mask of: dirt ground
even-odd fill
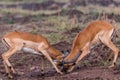
[[[37,55],[30,54],[28,53],[18,52],[10,58],[10,61],[14,67],[17,73],[14,77],[13,79],[10,79],[6,76],[4,67],[1,56],[0,57],[0,80],[120,80],[120,61],[117,63],[115,68],[107,68],[107,67],[109,64],[110,63],[106,64],[106,58],[109,54],[111,50],[107,48],[104,45],[103,48],[101,43],[99,46],[98,46],[93,50],[91,50],[91,53],[81,61],[71,73],[69,73],[61,75],[56,72],[53,67],[47,59],[45,59],[45,74],[43,77],[41,74],[41,57]],[[34,29],[35,28],[31,25],[33,24],[32,18],[37,18],[37,17],[29,15],[27,16],[23,16],[7,13],[9,14],[4,14],[1,16],[0,17],[0,40],[2,36],[3,35],[10,31],[18,30],[23,31],[28,31],[28,33],[30,29]],[[41,10],[53,10],[58,9],[66,4],[64,3],[59,3],[52,1],[48,1],[38,4],[39,3],[28,4],[19,4],[20,7],[21,5],[23,9],[34,10],[32,11]],[[70,50],[71,48],[72,43],[70,43],[66,41],[61,41],[55,44],[52,44],[55,48],[61,51],[63,51]],[[61,11],[60,16],[63,16],[63,14],[73,16],[74,14],[78,16],[79,17],[89,15],[87,14],[83,14],[82,12],[75,10],[67,10],[69,11],[65,13]],[[117,7],[120,3],[115,3],[117,2],[111,0],[107,2],[109,4],[105,4],[100,0],[96,2],[93,1],[95,0],[89,0],[89,3],[93,4],[98,3],[98,4],[103,6],[107,6],[111,4],[115,4]],[[72,7],[76,5],[81,5],[86,6],[87,4],[83,1],[85,0],[74,0],[70,7]],[[77,34],[80,30],[81,29],[74,28],[72,29],[67,31],[63,33],[73,37],[72,33],[76,32]],[[5,48],[0,41],[0,55],[7,51],[6,46]],[[12,8],[13,8],[17,6],[18,5],[11,4],[13,5],[8,5],[5,7]],[[35,24],[41,28],[41,26],[42,20],[41,22],[40,20],[38,24],[36,20],[36,22]],[[53,31],[47,30],[49,31],[40,31],[42,32],[48,34]],[[120,17],[120,15],[114,15],[115,18]],[[116,43],[117,47],[120,48],[120,47],[119,43]],[[4,5],[0,4],[0,6],[2,9]],[[56,4],[57,5],[53,7],[49,7],[53,5],[54,4]],[[53,15],[48,15],[51,16],[56,15],[58,14],[51,14]],[[109,14],[108,17],[110,17],[113,15]],[[47,15],[41,15],[47,17],[49,16]],[[83,22],[87,22],[87,20]],[[29,22],[29,25],[25,25],[28,24]],[[73,1],[71,0],[70,0],[71,2]],[[85,3],[83,4],[80,3]]]
[[[104,66],[98,65],[99,61],[92,64],[98,64],[96,65],[85,65],[85,64],[81,66],[76,66],[76,68],[70,73],[61,75],[56,72],[53,68],[51,64],[46,60],[45,61],[45,74],[43,77],[41,74],[41,63],[40,56],[36,55],[34,55],[27,53],[23,53],[19,52],[13,56],[12,55],[12,59],[11,57],[10,60],[12,63],[14,67],[17,72],[17,74],[13,76],[15,77],[13,79],[9,79],[5,74],[4,66],[3,65],[1,57],[0,60],[0,80],[119,80],[120,78],[120,66],[118,65],[114,68],[109,69],[109,68],[106,67],[108,66]],[[58,47],[62,49],[63,45],[65,48],[68,44],[68,48],[67,46],[68,50],[70,46],[71,45],[65,42],[61,42],[56,45],[52,45],[57,48]],[[4,47],[1,47],[0,49],[2,53]],[[84,61],[83,59],[82,61]],[[89,56],[88,57],[89,59]]]

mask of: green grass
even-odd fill
[[[16,14],[29,15],[41,15],[39,14],[43,15],[42,14],[48,15],[53,14],[57,12],[57,10],[45,10],[35,11],[29,10],[25,10],[18,8],[8,8],[10,9],[6,8],[4,9],[0,8],[0,13],[4,14],[7,13]]]

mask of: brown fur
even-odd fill
[[[13,72],[14,73],[15,71],[12,66],[8,60],[8,58],[17,52],[17,51],[22,50],[23,46],[24,47],[30,48],[36,51],[37,52],[39,53],[37,54],[43,55],[51,62],[57,71],[58,73],[62,73],[61,72],[53,62],[53,60],[51,59],[60,60],[62,59],[62,53],[56,49],[51,46],[47,40],[47,39],[40,35],[36,35],[24,32],[20,32],[16,31],[14,32],[10,32],[3,36],[2,40],[3,44],[5,44],[8,48],[9,46],[9,50],[3,54],[2,55],[3,60],[4,62],[6,73],[8,73],[8,76],[12,78],[12,77],[8,68],[9,67],[11,67],[11,69]]]
[[[61,52],[51,46],[47,40],[47,39],[40,35],[36,35],[24,32],[20,32],[16,31],[18,32],[12,32],[8,33],[5,35],[4,35],[3,39],[8,38],[10,41],[11,39],[11,41],[14,45],[15,44],[13,40],[12,42],[12,39],[18,38],[16,39],[22,39],[27,41],[31,41],[37,43],[44,42],[46,46],[47,45],[49,48],[50,53],[51,51],[51,55],[50,56],[55,59],[59,56],[63,55],[62,54]],[[23,41],[22,43],[24,43]],[[25,46],[24,45],[24,47],[25,47]]]
[[[72,49],[70,53],[64,60],[64,62],[68,62],[72,61],[79,52],[80,51],[82,51],[82,54],[80,55],[75,63],[77,64],[81,59],[89,53],[91,46],[93,46],[100,42],[104,43],[106,45],[113,50],[115,56],[113,61],[112,66],[113,68],[113,66],[116,61],[118,54],[118,48],[114,47],[116,46],[111,42],[111,36],[112,34],[110,33],[114,33],[112,31],[114,28],[111,24],[105,21],[103,21],[97,20],[99,21],[95,21],[91,23],[84,29],[80,32],[78,33],[73,42]],[[68,72],[72,71],[73,67],[72,69]]]

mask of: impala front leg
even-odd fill
[[[79,61],[83,58],[90,52],[89,49],[90,48],[83,50],[81,54],[78,58],[77,60],[72,67],[69,67],[71,68],[67,71],[70,72],[74,69],[74,68],[76,64],[78,64]]]
[[[57,67],[54,63],[50,56],[49,55],[46,51],[47,50],[41,50],[41,51],[45,57],[49,60],[55,69],[58,73],[63,74]]]
[[[41,67],[42,65],[41,71],[41,75],[44,76],[44,63],[45,65],[44,58],[45,60],[44,56],[41,56],[41,65],[42,63]]]

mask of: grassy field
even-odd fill
[[[15,16],[22,17],[31,16],[32,24],[34,25],[35,29],[29,31],[33,33],[37,33],[41,32],[41,30],[47,29],[52,31],[54,32],[49,35],[43,33],[44,36],[48,37],[49,41],[53,43],[59,42],[59,40],[64,40],[70,42],[71,40],[70,38],[70,41],[67,40],[69,35],[61,35],[68,31],[72,29],[73,28],[79,28],[79,29],[84,27],[90,22],[93,20],[94,20],[98,19],[100,14],[104,13],[110,16],[112,15],[110,14],[119,15],[120,15],[120,6],[114,6],[110,5],[108,6],[104,6],[89,4],[86,6],[77,5],[70,7],[68,6],[67,8],[63,7],[65,6],[71,1],[69,0],[53,0],[55,4],[57,2],[62,3],[64,3],[64,5],[59,8],[58,8],[54,10],[49,9],[49,8],[45,10],[43,8],[42,10],[40,9],[33,11],[35,10],[29,9],[25,9],[21,6],[26,6],[22,3],[29,3],[33,2],[36,3],[40,3],[40,4],[44,2],[43,0],[35,0],[37,1],[29,0],[31,1],[25,0],[17,0],[19,1],[13,0],[5,0],[7,1],[1,0],[0,3],[0,5],[4,5],[5,7],[1,8],[0,7],[0,12],[1,16],[3,16],[8,14],[13,16],[9,17],[12,19],[8,19],[8,23],[10,23],[12,25],[11,23],[18,24],[13,22],[16,22],[11,18]],[[78,11],[75,13],[75,15],[77,15],[75,23],[71,20],[73,19],[74,21],[73,14],[74,12],[70,14],[69,15],[70,10],[74,10]],[[112,25],[115,25],[119,30],[119,23],[120,19],[119,17],[115,17],[115,19],[117,22]],[[13,4],[17,6],[12,8],[6,7],[6,4],[7,5],[11,5]],[[40,30],[36,24],[37,23],[41,22],[40,23],[42,22],[41,28]],[[108,18],[108,20],[112,20],[112,18]],[[73,37],[75,33],[73,31]],[[23,4],[24,5],[19,5],[19,4]],[[59,15],[54,15],[54,14],[58,14]],[[48,1],[50,0],[46,0],[44,1]],[[83,14],[79,14],[81,13],[84,13]],[[53,29],[53,30],[51,29],[52,27]],[[53,40],[51,39],[52,37],[53,39]],[[47,6],[50,7],[52,6]],[[79,13],[77,13],[78,12],[81,12]],[[79,18],[78,16],[79,15]],[[47,16],[49,17],[46,17]],[[42,21],[43,20],[45,21]]]

